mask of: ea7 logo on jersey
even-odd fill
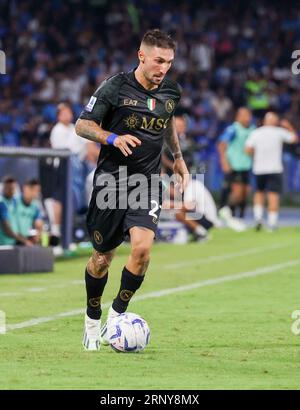
[[[138,101],[136,100],[131,99],[127,98],[125,98],[123,102],[124,105],[137,106]]]
[[[94,96],[92,96],[89,101],[85,108],[86,111],[90,112],[92,111],[95,104],[97,100],[98,99]]]

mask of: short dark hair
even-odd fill
[[[40,183],[38,179],[34,178],[27,180],[24,184],[24,186],[28,186],[32,187],[35,186],[40,185]]]
[[[176,50],[176,45],[175,41],[171,38],[171,36],[164,32],[158,29],[152,29],[147,31],[144,35],[141,43],[146,45],[149,46],[155,46],[160,48],[171,49]]]
[[[7,175],[3,177],[2,182],[4,184],[14,183],[17,182],[15,178],[14,177],[10,175]]]

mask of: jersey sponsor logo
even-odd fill
[[[147,105],[150,111],[153,111],[155,108],[156,104],[156,100],[152,98],[148,98],[147,101]]]
[[[154,130],[159,131],[162,129],[166,129],[169,121],[169,118],[165,119],[161,118],[155,118],[153,117],[149,119],[146,118],[148,117],[143,117],[141,128],[141,129],[150,130]]]
[[[168,99],[165,104],[165,108],[168,113],[170,113],[174,110],[175,106],[175,104],[174,100],[170,99]]]
[[[98,99],[94,96],[91,96],[91,97],[88,103],[85,108],[86,111],[90,112],[92,111],[95,104],[97,100]]]
[[[139,124],[139,119],[135,114],[131,114],[130,116],[123,120],[128,128],[133,129],[137,128]]]
[[[136,100],[131,99],[127,98],[126,97],[123,101],[123,105],[136,106],[137,106],[138,101]]]
[[[131,115],[125,118],[124,121],[127,128],[132,129],[136,129],[138,128],[146,130],[152,130],[159,131],[167,128],[170,118],[157,118],[153,117],[149,118],[145,116],[141,118],[139,117],[135,114],[131,114]]]
[[[134,293],[135,292],[133,292],[129,290],[122,290],[120,293],[120,297],[122,301],[127,302],[131,299]]]
[[[95,243],[99,245],[102,244],[103,240],[103,238],[99,231],[94,231],[94,237]]]

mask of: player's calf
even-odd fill
[[[106,275],[114,255],[114,250],[105,253],[101,253],[94,250],[91,257],[90,258],[87,265],[87,269],[90,275],[96,278],[100,278]]]
[[[94,320],[99,320],[101,316],[101,299],[108,277],[108,269],[112,260],[114,252],[112,251],[105,253],[100,253],[94,250],[92,255],[88,263],[85,273],[85,278],[87,298],[87,316]]]
[[[127,265],[129,269],[137,275],[143,275],[145,274],[149,264],[150,260],[150,248],[146,245],[142,243],[140,243],[134,246],[133,245],[131,252],[128,263]]]
[[[105,253],[101,253],[94,251],[88,263],[85,273],[85,278],[87,298],[87,307],[85,319],[83,343],[86,350],[99,350],[100,346],[100,327],[101,323],[100,320],[102,312],[101,307],[101,299],[108,277],[108,271],[114,252],[112,251]]]

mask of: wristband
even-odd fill
[[[108,145],[114,145],[114,142],[117,137],[118,139],[118,135],[117,135],[113,133],[111,134],[107,137],[106,141]]]

